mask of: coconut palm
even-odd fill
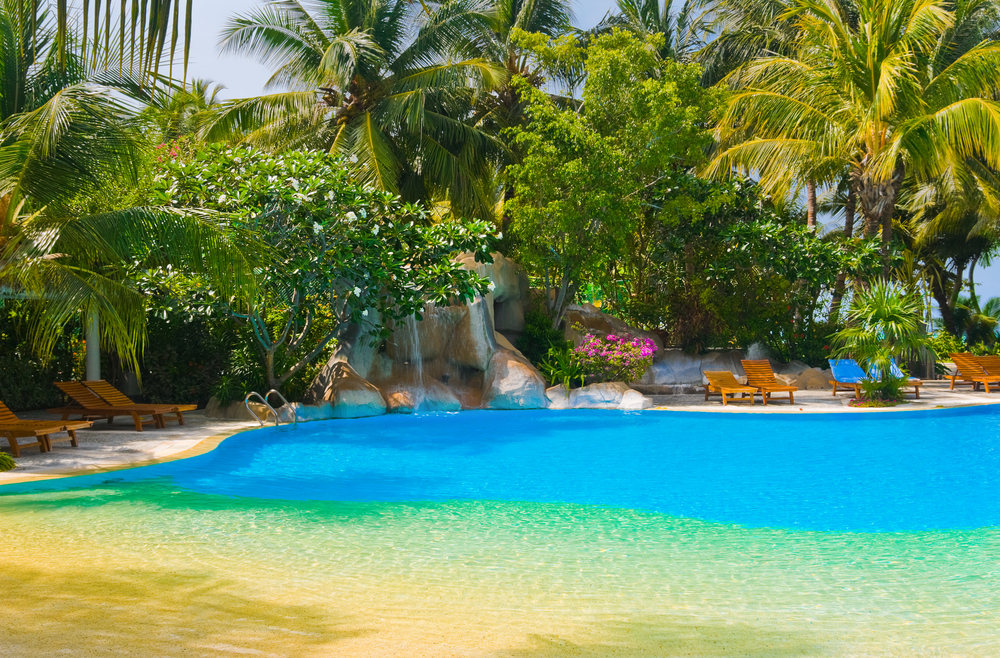
[[[663,35],[664,43],[660,50],[661,58],[690,62],[704,45],[703,40],[707,27],[702,21],[704,14],[700,11],[702,0],[686,0],[676,13],[671,13],[671,0],[617,0],[618,13],[609,15],[601,24],[605,29],[622,28],[627,29],[642,37],[653,35]]]
[[[499,142],[466,122],[479,95],[503,83],[504,69],[483,57],[462,57],[484,32],[493,15],[476,0],[413,3],[408,0],[319,0],[305,5],[293,0],[278,0],[228,21],[221,40],[222,51],[253,57],[275,69],[267,87],[287,87],[290,91],[227,103],[205,134],[210,139],[226,139],[277,149],[290,144],[320,146],[348,158],[361,181],[411,200],[450,195],[453,201],[467,207],[489,206],[489,199],[478,198],[477,178],[488,174],[486,153],[501,148]]]
[[[254,288],[239,237],[208,216],[133,207],[148,143],[134,107],[125,103],[103,82],[118,81],[117,90],[142,98],[139,80],[94,64],[79,45],[73,49],[59,39],[60,19],[15,0],[0,1],[0,37],[3,41],[3,65],[0,76],[0,297],[27,299],[33,304],[36,347],[43,353],[49,349],[64,324],[83,313],[100,315],[103,335],[125,360],[134,360],[141,348],[145,321],[145,299],[124,282],[125,268],[138,262],[154,266],[171,263],[209,274],[229,296]]]
[[[706,171],[711,175],[725,175],[732,170],[756,173],[767,190],[780,194],[810,178],[834,182],[846,169],[868,230],[881,230],[884,255],[892,237],[894,211],[904,179],[929,180],[975,157],[994,170],[1000,165],[1000,104],[995,101],[1000,85],[994,73],[1000,63],[1000,48],[990,41],[971,42],[967,34],[981,32],[996,4],[985,0],[962,0],[956,4],[939,0],[858,0],[850,5],[834,0],[795,0],[780,18],[794,26],[795,38],[790,55],[757,57],[726,78],[735,91],[716,129],[720,147]]]

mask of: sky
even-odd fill
[[[224,98],[240,98],[259,95],[262,91],[271,71],[254,61],[240,57],[220,55],[218,47],[219,35],[223,26],[232,15],[246,12],[259,4],[261,0],[199,0],[195,5],[195,15],[189,76],[197,78],[203,78],[225,85],[226,89],[220,95]],[[588,29],[596,25],[615,4],[614,0],[576,0],[574,6],[575,26]],[[983,300],[1000,295],[1000,258],[992,267],[979,269],[977,273],[978,282],[977,291]]]

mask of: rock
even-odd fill
[[[643,385],[674,386],[684,385],[699,386],[707,382],[703,375],[704,370],[733,372],[738,378],[744,375],[741,363],[742,352],[735,350],[720,352],[712,352],[702,355],[694,355],[678,350],[665,350],[661,356],[652,364],[638,383]]]
[[[573,326],[581,326],[589,333],[602,336],[610,334],[627,334],[638,337],[648,338],[653,341],[657,349],[654,359],[658,359],[663,353],[664,347],[662,340],[657,334],[629,326],[623,321],[613,316],[603,313],[596,307],[590,304],[567,306],[565,313],[566,326],[565,333],[566,339],[577,345],[582,344],[583,336]]]
[[[364,379],[346,362],[338,362],[329,368],[328,385],[319,398],[332,403],[332,418],[355,418],[382,415],[386,412],[387,405],[379,389]]]
[[[209,401],[204,411],[204,418],[256,422],[257,420],[247,409],[243,401],[235,401],[223,407],[214,395]],[[273,416],[266,406],[258,402],[250,402],[250,406],[261,420],[273,422]]]
[[[652,400],[642,394],[638,391],[630,389],[624,393],[618,408],[622,410],[641,410],[651,408],[653,404]]]
[[[387,404],[387,409],[391,413],[440,412],[450,412],[462,410],[461,403],[454,393],[446,386],[438,382],[430,382],[424,387],[409,388],[397,387],[386,392],[385,397]]]
[[[801,390],[829,390],[833,387],[829,382],[832,376],[831,370],[821,370],[817,368],[807,368],[796,374],[776,374],[776,378],[784,382],[789,385],[798,387]]]
[[[631,389],[624,382],[610,382],[606,383],[591,384],[577,389],[572,389],[567,397],[565,386],[561,385],[554,386],[546,390],[545,394],[549,401],[549,409],[608,409],[639,410],[653,407],[652,401],[637,391]]]
[[[278,409],[279,418],[283,423],[300,422],[308,422],[335,418],[333,405],[326,403],[318,405],[305,405],[301,403],[294,402],[283,406]],[[294,417],[292,411],[294,411]]]
[[[776,374],[789,375],[797,375],[811,368],[803,361],[793,360],[787,364],[782,364],[770,359],[772,369]]]
[[[507,350],[501,349],[493,354],[485,377],[482,400],[482,409],[537,409],[546,407],[545,382],[536,369],[526,360]]]

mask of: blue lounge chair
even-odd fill
[[[903,373],[893,358],[890,361],[890,371],[891,375],[897,378],[907,379],[906,385],[914,387],[915,394],[915,398],[919,399],[920,388],[924,382],[918,378],[909,377]],[[879,377],[880,372],[877,366],[873,366],[872,371],[871,370],[873,377]]]
[[[833,395],[836,395],[838,387],[854,389],[855,397],[860,395],[861,384],[870,378],[855,360],[849,359],[829,360],[834,380],[829,381],[833,386]],[[890,362],[890,373],[897,378],[907,378],[907,384],[914,387],[915,397],[919,399],[920,387],[924,383],[920,379],[906,377],[893,358]],[[871,373],[872,378],[880,378],[880,372],[877,366],[873,366]]]
[[[868,379],[868,376],[855,360],[851,359],[830,359],[829,362],[831,369],[833,378],[830,382],[833,387],[833,394],[835,397],[838,391],[838,387],[853,390],[857,398],[860,394],[860,388],[862,383]]]

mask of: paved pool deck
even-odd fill
[[[37,448],[24,448],[15,470],[0,474],[0,485],[42,479],[109,471],[192,456],[209,451],[230,435],[259,426],[255,423],[204,418],[202,411],[185,413],[186,425],[170,422],[165,429],[146,429],[143,433],[135,432],[131,420],[120,418],[110,425],[105,421],[96,421],[91,429],[78,431],[79,447],[75,448],[64,442],[56,444],[50,453],[40,453]],[[795,405],[790,405],[787,399],[777,399],[765,406],[758,401],[752,406],[746,403],[730,403],[724,407],[717,396],[705,401],[703,394],[653,395],[654,410],[730,413],[774,413],[778,414],[819,413],[885,413],[1000,404],[1000,392],[972,391],[968,385],[952,391],[945,380],[925,383],[918,401],[909,396],[910,403],[887,409],[860,409],[847,406],[852,392],[839,392],[835,397],[830,390],[800,391],[795,393]],[[19,413],[22,419],[51,420],[52,416],[43,411]],[[5,440],[0,440],[0,448],[9,451]]]

